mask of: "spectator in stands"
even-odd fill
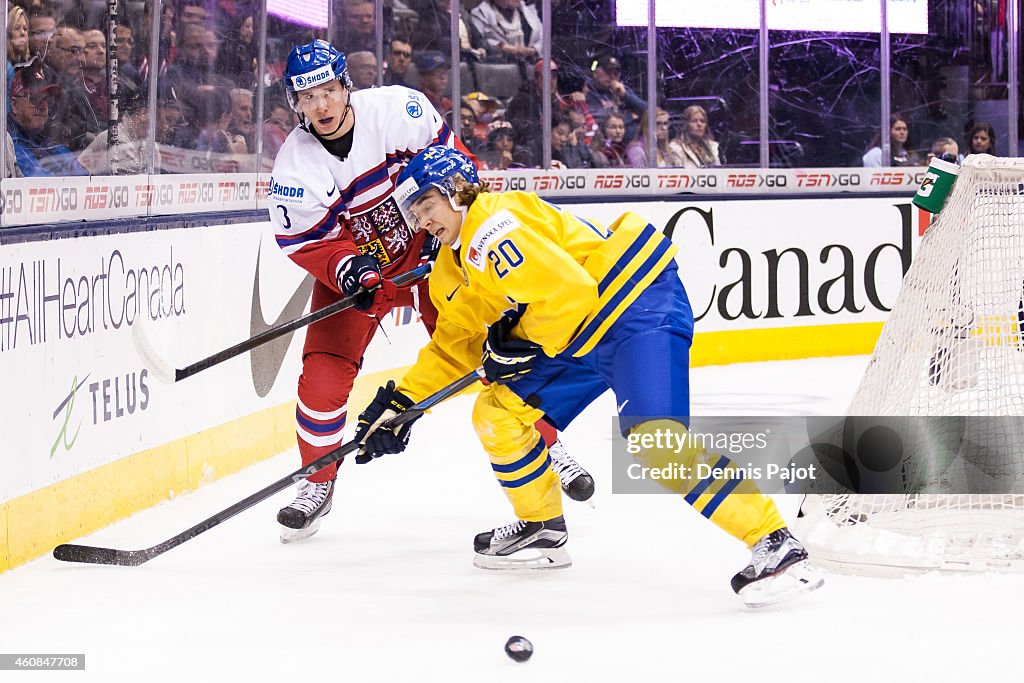
[[[205,28],[200,25],[192,23],[184,25],[179,32],[180,42],[175,53],[175,60],[167,69],[167,78],[179,98],[185,97],[186,93],[192,92],[200,85],[205,84],[210,80],[211,65],[208,52],[205,47]]]
[[[452,102],[448,96],[450,63],[447,57],[439,51],[426,51],[418,53],[414,56],[414,62],[420,75],[420,89],[442,117],[448,115],[452,110]]]
[[[375,8],[373,0],[346,0],[334,4],[341,7],[340,28],[335,44],[347,54],[362,51],[368,51],[375,54],[376,46],[375,19]],[[385,45],[389,43],[393,33],[393,13],[390,6],[385,5],[383,9],[383,37]]]
[[[482,92],[477,91],[467,94],[463,101],[471,107],[478,122],[483,125],[482,134],[485,138],[489,131],[489,127],[498,117],[497,111],[499,102],[495,99]]]
[[[123,81],[127,81],[134,87],[139,87],[142,82],[139,72],[133,61],[133,51],[135,44],[132,27],[127,24],[120,24],[115,27],[115,55],[118,61],[119,78]]]
[[[578,128],[573,119],[573,114],[579,114],[573,110],[557,110],[553,113],[552,132],[552,159],[560,161],[566,168],[594,168],[596,164],[591,148],[586,142],[585,135],[578,134]]]
[[[418,50],[438,50],[446,53],[450,52],[451,40],[451,0],[421,0],[418,12],[420,17],[415,34],[412,37],[412,46]],[[489,55],[483,37],[471,18],[465,2],[460,6],[459,26],[460,48],[460,59],[467,62],[480,61]],[[495,55],[500,55],[499,51],[495,50]]]
[[[220,41],[215,33],[212,29],[207,28],[204,32],[204,48],[207,53],[207,57],[211,65],[215,65],[216,63],[220,47]]]
[[[44,62],[55,73],[65,79],[76,81],[81,81],[84,41],[77,30],[62,24],[53,31],[48,45],[44,50]]]
[[[50,117],[49,106],[54,95],[59,89],[52,72],[37,61],[16,71],[11,87],[11,119],[8,124],[18,167],[25,177],[80,175],[88,174],[66,147],[48,143],[46,135],[46,128]]]
[[[253,118],[253,92],[247,89],[235,88],[230,91],[232,108],[228,131],[229,137],[240,136],[245,140],[247,149],[251,152],[255,152],[255,126]]]
[[[8,13],[7,34],[7,48],[8,76],[13,77],[13,66],[27,63],[31,57],[29,46],[29,40],[28,17],[24,10],[17,5],[13,5]]]
[[[106,36],[101,30],[92,29],[81,32],[84,44],[82,56],[82,68],[86,97],[102,128],[107,125],[109,106],[108,81],[106,63]]]
[[[231,118],[231,98],[223,88],[215,87],[199,91],[197,112],[198,122],[200,129],[195,148],[198,151],[209,151],[217,153],[246,154],[247,150],[245,139],[240,135],[228,133],[228,128]]]
[[[700,168],[721,166],[722,162],[718,143],[714,139],[709,129],[706,109],[698,105],[692,105],[683,110],[682,116],[684,125],[678,142],[683,153],[682,168]]]
[[[932,158],[938,158],[953,163],[961,163],[963,158],[959,153],[958,145],[954,139],[950,137],[940,137],[933,142],[927,160],[929,163]]]
[[[520,0],[484,0],[470,12],[471,20],[483,38],[488,53],[503,55],[506,61],[517,62],[523,65],[535,62],[540,55],[542,39],[542,24],[536,9],[533,5],[525,4]]]
[[[572,64],[562,66],[558,71],[556,81],[557,89],[556,100],[560,109],[566,110],[571,113],[578,142],[590,144],[598,126],[587,102],[588,87],[585,78],[580,70]],[[581,124],[585,129],[581,135],[578,130]],[[582,119],[582,125],[578,119]]]
[[[360,90],[374,87],[376,85],[377,67],[377,61],[374,52],[360,51],[347,54],[347,65],[352,83],[352,91]]]
[[[252,15],[243,15],[237,19],[235,23],[225,36],[217,54],[215,65],[215,72],[231,80],[235,86],[249,90],[255,89],[256,83],[257,50],[254,39],[254,19]]]
[[[661,108],[657,108],[656,115],[655,147],[656,149],[657,167],[680,167],[684,165],[684,155],[681,145],[674,140],[670,140],[669,132],[669,114]],[[648,129],[648,119],[645,114],[640,120],[637,137],[627,147],[626,153],[629,165],[635,168],[646,168],[650,167],[647,155],[646,138],[646,133]]]
[[[205,26],[207,17],[206,10],[204,6],[204,0],[184,0],[178,5],[179,9],[176,29],[180,32],[186,25],[194,25]]]
[[[512,123],[518,134],[522,136],[516,141],[522,144],[526,144],[540,125],[543,108],[543,92],[545,73],[543,60],[539,60],[534,64],[532,80],[524,81],[516,95],[511,99],[506,111],[506,118]],[[557,81],[558,65],[552,60],[546,73],[549,80],[552,97],[552,111],[558,108],[555,98],[557,94]]]
[[[592,148],[594,163],[598,168],[611,167],[623,167],[627,166],[625,137],[626,125],[624,116],[613,110],[605,113],[599,122],[599,129],[592,142]]]
[[[175,55],[175,61],[167,69],[166,76],[158,81],[165,96],[171,99],[177,99],[184,107],[183,114],[187,128],[178,129],[184,136],[177,139],[175,146],[189,148],[193,147],[199,132],[196,111],[200,105],[199,91],[217,88],[226,91],[233,86],[232,82],[212,70],[205,44],[206,29],[199,24],[188,23],[181,30],[181,44]]]
[[[182,124],[183,114],[181,104],[175,100],[160,98],[158,104],[156,122],[156,143],[163,145],[170,146],[174,144],[177,133]]]
[[[284,141],[298,123],[296,114],[284,100],[269,100],[267,106],[269,117],[262,125],[263,145],[263,164],[272,167],[272,163]]]
[[[29,37],[28,18],[25,12],[21,7],[13,5],[8,13],[7,34],[7,106],[9,112],[10,106],[10,88],[16,66],[24,66],[31,57],[28,38]]]
[[[29,15],[29,35],[28,42],[30,54],[44,59],[56,27],[56,20],[52,10],[48,7],[43,7]]]
[[[506,121],[496,121],[490,127],[488,135],[488,146],[478,157],[482,170],[505,170],[509,168],[521,168],[525,166],[527,161],[525,151],[516,149],[515,133],[511,124]]]
[[[152,25],[151,12],[154,6],[159,6],[163,9],[160,24],[159,51],[159,64],[156,71],[162,76],[171,60],[173,50],[177,44],[177,37],[175,33],[175,24],[176,10],[174,0],[164,0],[162,4],[158,5],[152,2],[146,2],[142,22],[134,33],[133,63],[137,66],[140,84],[148,78],[150,67],[149,61],[150,55],[150,44],[149,31]]]
[[[113,149],[109,149],[109,130],[101,131],[92,142],[78,156],[79,163],[92,175],[113,175],[111,158],[117,158],[117,174],[130,174],[135,175],[147,173],[148,152],[147,148],[148,108],[148,93],[144,90],[132,87],[125,90],[121,95],[120,109],[122,116],[117,129],[117,143]]]
[[[907,148],[909,133],[909,127],[906,120],[900,115],[895,114],[890,117],[890,146],[891,156],[888,161],[883,159],[881,145],[881,132],[875,135],[862,158],[864,167],[902,166],[913,166],[920,165],[921,160],[915,151]]]
[[[460,105],[460,138],[473,153],[477,155],[483,151],[487,144],[487,136],[488,128],[487,124],[479,122],[474,109],[466,98],[462,98]]]
[[[629,141],[635,138],[640,116],[647,110],[647,103],[638,97],[634,91],[621,81],[621,64],[615,56],[607,56],[595,61],[592,70],[592,82],[587,95],[587,102],[591,115],[600,120],[608,111],[616,111],[626,121],[626,140]]]
[[[50,113],[53,120],[48,129],[49,140],[52,144],[66,147],[75,152],[84,149],[106,125],[106,98],[95,98],[96,93],[89,92],[91,86],[85,82],[83,68],[84,37],[76,29],[61,25],[55,30],[46,53],[45,68],[55,74],[59,89],[50,103]],[[96,78],[94,73],[89,79],[94,83]]]
[[[572,129],[577,143],[590,146],[597,129],[597,125],[592,118],[587,118],[580,110],[572,108],[566,110],[572,123]]]
[[[384,76],[384,85],[399,85],[408,86],[407,78],[412,60],[412,46],[410,40],[405,37],[396,37],[391,40],[387,65],[387,70]]]
[[[967,138],[967,154],[987,154],[995,156],[996,152],[995,142],[996,140],[996,134],[992,125],[986,122],[979,122],[970,128]]]

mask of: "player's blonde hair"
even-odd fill
[[[460,174],[456,174],[453,178],[454,182],[455,196],[461,206],[470,207],[480,193],[489,192],[489,186],[487,182],[482,180],[478,183],[471,183]]]

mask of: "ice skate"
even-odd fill
[[[567,496],[576,501],[587,502],[592,508],[594,503],[590,502],[595,490],[594,478],[585,470],[570,456],[559,440],[547,448],[552,461],[552,468],[559,476],[562,490]]]
[[[785,527],[767,535],[754,545],[750,564],[734,576],[731,583],[733,589],[749,607],[761,607],[774,604],[820,588],[825,583],[821,575],[809,565],[807,553],[803,546]]]
[[[319,529],[321,517],[327,514],[331,508],[335,480],[323,483],[303,482],[299,485],[298,496],[287,506],[278,510],[277,521],[282,526],[280,537],[281,543],[289,543],[305,539],[315,534]]]
[[[568,536],[565,522],[562,516],[542,522],[528,522],[523,520],[476,535],[474,542],[474,566],[485,569],[510,570],[558,569],[571,566],[571,559],[564,548]]]

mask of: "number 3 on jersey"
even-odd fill
[[[287,208],[283,205],[278,205],[278,207],[281,211],[283,215],[282,218],[283,228],[287,230],[291,228],[291,222],[287,212]]]
[[[510,239],[505,239],[488,252],[488,258],[493,264],[499,279],[503,278],[508,274],[510,270],[518,267],[524,262],[524,258],[515,245]]]

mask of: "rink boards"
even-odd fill
[[[265,221],[249,222],[108,233],[85,228],[66,240],[49,233],[0,246],[0,376],[4,377],[2,444],[0,451],[0,571],[44,554],[56,545],[294,446],[294,387],[300,366],[302,332],[173,385],[161,384],[141,362],[133,344],[132,329],[141,325],[156,351],[173,367],[182,367],[302,313],[308,303],[309,280],[279,252]],[[697,319],[692,365],[870,353],[919,240],[920,216],[905,197],[823,199],[691,199],[565,204],[565,209],[605,224],[627,209],[641,214],[680,245],[679,268]],[[412,362],[426,338],[412,310],[392,313],[367,354],[363,375],[351,400],[353,419],[380,380]]]

